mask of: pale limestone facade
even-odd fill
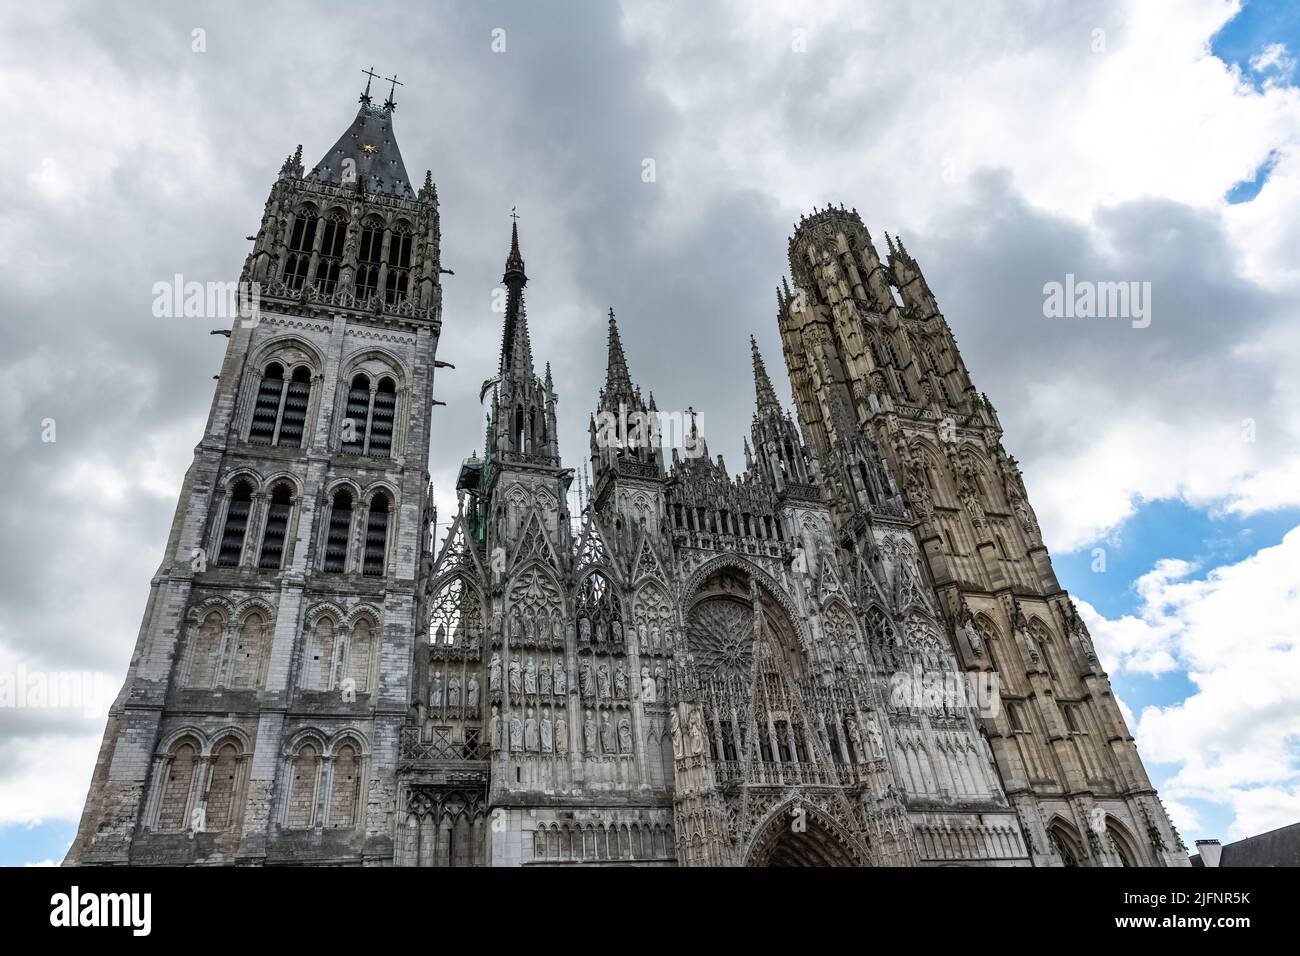
[[[828,209],[802,221],[790,243],[793,286],[778,292],[779,320],[799,423],[783,410],[755,346],[756,407],[742,475],[733,477],[696,434],[669,459],[634,426],[657,415],[632,382],[611,312],[607,378],[592,424],[582,514],[569,513],[574,472],[560,461],[551,373],[536,374],[524,305],[525,266],[515,231],[506,265],[503,341],[482,454],[462,463],[451,529],[439,535],[427,470],[441,302],[438,199],[430,177],[415,191],[392,136],[392,110],[364,98],[355,122],[312,171],[291,156],[273,187],[243,278],[261,286],[259,321],[235,321],[207,426],[188,472],[124,687],[113,707],[78,835],[66,862],[387,865],[1185,865],[1188,857],[1150,784],[1083,625],[1055,578],[1014,460],[1005,455],[994,409],[971,385],[950,331],[914,261],[899,243],[882,263],[857,213]]]

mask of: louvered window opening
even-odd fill
[[[344,491],[340,491],[335,496],[332,504],[325,551],[324,571],[334,573],[343,573],[346,569],[347,550],[351,521],[352,502],[350,495]]]
[[[387,537],[388,521],[388,499],[382,495],[376,495],[371,504],[367,522],[363,567],[363,574],[374,576],[383,575]]]
[[[251,508],[251,489],[246,483],[240,482],[234,489],[228,506],[225,524],[219,548],[217,564],[221,566],[238,566],[240,559]]]
[[[259,559],[259,567],[265,569],[277,569],[281,568],[291,509],[291,495],[288,488],[282,485],[275,489],[268,510],[261,553]]]

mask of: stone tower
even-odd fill
[[[608,318],[606,378],[589,421],[590,481],[562,463],[550,364],[537,374],[524,298],[528,280],[516,222],[506,256],[500,363],[480,395],[489,406],[481,451],[459,465],[456,512],[439,540],[427,470],[441,306],[438,205],[430,174],[413,190],[392,133],[393,97],[375,107],[367,88],[353,124],[310,172],[296,152],[281,168],[241,278],[260,292],[256,312],[234,322],[205,433],[189,469],[122,693],[113,705],[70,863],[332,864],[430,866],[593,864],[715,866],[1176,865],[1187,858],[1147,777],[1081,621],[1054,577],[1024,487],[988,401],[975,391],[925,278],[899,242],[882,263],[857,213],[828,209],[802,221],[789,245],[793,282],[778,290],[779,323],[797,416],[785,410],[752,338],[755,407],[740,474],[710,455],[693,410],[664,412],[635,385],[613,309]],[[585,494],[570,514],[574,478]]]
[[[923,556],[924,588],[937,601],[951,650],[979,688],[997,689],[1000,706],[982,716],[982,726],[1035,865],[1182,865],[1187,856],[1147,776],[1086,629],[1055,575],[1016,462],[1002,448],[1000,423],[991,403],[973,385],[948,324],[916,261],[898,240],[887,237],[889,259],[882,262],[858,214],[841,208],[824,209],[801,221],[789,243],[789,261],[795,288],[778,290],[778,321],[801,426],[825,472],[839,540],[860,570],[881,559],[859,532],[861,505],[880,489],[902,490],[912,540]],[[868,610],[869,640],[896,645],[912,639],[906,619],[872,621]],[[868,444],[880,451],[874,462],[865,451]]]
[[[397,740],[407,714],[409,665],[417,629],[417,580],[425,557],[430,504],[427,466],[433,379],[441,313],[438,199],[429,174],[417,193],[408,178],[393,132],[393,98],[376,107],[367,88],[355,118],[326,155],[304,175],[300,148],[280,169],[240,279],[261,292],[258,313],[234,321],[205,430],[185,478],[164,557],[155,577],[124,687],[112,708],[83,817],[67,861],[88,863],[332,861],[392,862]]]

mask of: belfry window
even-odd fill
[[[281,568],[292,503],[292,493],[289,485],[281,483],[274,489],[268,508],[258,566],[264,569],[277,569]]]
[[[247,481],[238,481],[232,490],[216,562],[220,566],[238,566],[241,556],[251,508],[252,487]]]
[[[367,517],[363,565],[363,574],[376,576],[382,575],[384,571],[389,512],[389,501],[386,495],[379,493],[372,499]]]
[[[273,361],[266,368],[259,383],[249,430],[249,441],[256,444],[301,447],[305,426],[311,387],[311,371],[305,366],[296,367],[289,381],[285,382],[283,365]]]
[[[347,225],[343,216],[335,211],[322,220],[322,237],[315,277],[315,282],[320,292],[326,295],[332,294],[336,287],[341,265]]]
[[[363,301],[367,300],[377,292],[382,255],[383,229],[378,223],[373,222],[364,225],[361,232],[355,288],[357,298]]]
[[[324,572],[341,573],[346,570],[347,557],[352,517],[352,496],[348,490],[341,489],[333,496],[328,527],[323,568]]]
[[[317,219],[311,210],[301,210],[295,216],[289,239],[289,250],[286,260],[284,279],[290,289],[296,291],[300,289],[307,277],[317,225]]]
[[[391,306],[399,304],[407,298],[409,286],[409,273],[412,245],[412,237],[410,228],[404,224],[398,224],[390,235],[385,284],[385,299],[387,304]]]
[[[354,377],[348,392],[342,449],[344,453],[386,458],[391,456],[396,408],[396,385],[393,379],[386,376],[380,379],[372,393],[368,376],[359,374]]]

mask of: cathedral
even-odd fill
[[[974,384],[917,261],[891,236],[883,259],[856,210],[817,209],[796,226],[775,305],[795,414],[786,409],[751,338],[755,404],[742,473],[734,476],[688,416],[681,446],[664,440],[663,415],[634,382],[611,310],[605,380],[590,418],[589,471],[566,466],[556,428],[557,383],[533,355],[525,303],[527,275],[516,221],[505,262],[501,358],[481,397],[489,409],[482,450],[458,465],[455,515],[439,523],[428,470],[443,301],[439,207],[431,173],[412,183],[393,135],[394,95],[378,105],[367,87],[354,120],[315,166],[304,168],[301,147],[280,166],[240,280],[258,293],[255,314],[234,319],[206,425],[187,473],[123,687],[112,706],[69,864],[504,866],[1184,866],[1189,858],[1148,777],[1083,622],[1056,578],[1016,461],[1004,449],[996,410]]]

